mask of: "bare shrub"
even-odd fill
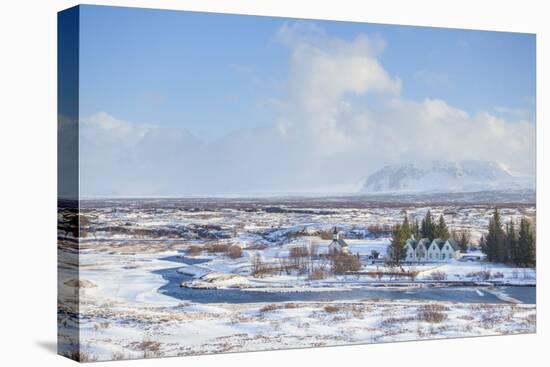
[[[335,313],[339,311],[341,309],[337,306],[333,305],[327,305],[324,307],[324,311],[328,313]]]
[[[316,268],[310,273],[309,278],[311,280],[321,280],[327,278],[329,275],[330,274],[326,271],[320,268]]]
[[[309,254],[310,258],[318,258],[319,254],[319,248],[320,246],[318,242],[316,241],[314,241],[309,244]]]
[[[289,275],[291,274],[291,270],[296,269],[296,267],[292,261],[287,257],[279,257],[278,259],[277,257],[278,267],[278,271],[279,273],[283,273],[283,272]]]
[[[293,309],[298,307],[299,306],[295,303],[285,303],[284,306],[284,308],[289,309]]]
[[[242,250],[240,246],[236,245],[233,245],[229,247],[226,253],[231,259],[236,259],[241,257],[242,255]]]
[[[365,272],[367,273],[365,274],[374,279],[382,280],[384,276],[389,276],[390,280],[408,278],[413,281],[417,278],[420,273],[419,271],[413,268],[406,270],[401,267],[390,267],[384,270],[378,267],[375,269],[377,270]]]
[[[289,258],[292,263],[297,270],[302,274],[310,272],[312,267],[312,262],[310,252],[308,246],[297,246],[291,248],[289,252]]]
[[[98,360],[98,358],[92,354],[87,352],[81,351],[79,355],[79,357],[78,361],[81,362],[94,362]]]
[[[320,231],[319,233],[319,237],[323,240],[331,240],[333,237],[333,232],[330,230],[326,230],[324,231]]]
[[[136,348],[138,351],[142,351],[143,353],[143,358],[147,358],[156,357],[160,356],[160,351],[161,343],[156,341],[151,340],[148,338],[144,338],[142,342],[138,343],[137,342]]]
[[[491,329],[498,325],[501,325],[506,322],[509,322],[513,319],[515,310],[515,305],[505,307],[500,307],[496,306],[492,307],[486,307],[484,312],[482,314],[480,322],[482,327],[487,329]]]
[[[417,316],[418,320],[427,322],[432,323],[439,323],[448,318],[447,314],[443,312],[449,309],[444,306],[436,304],[428,304],[421,306],[418,310],[418,314]]]
[[[391,327],[395,325],[410,322],[415,320],[415,318],[413,317],[404,317],[398,318],[394,317],[390,317],[381,321],[380,326],[384,328],[389,327]]]
[[[201,254],[202,253],[202,249],[200,246],[194,245],[192,245],[188,247],[187,252],[186,254],[189,256],[196,256]]]
[[[471,272],[467,273],[466,276],[470,278],[476,278],[479,280],[489,280],[491,277],[491,270],[481,270],[483,271]]]
[[[275,304],[269,304],[260,308],[260,313],[263,313],[273,311],[279,309],[279,306]]]
[[[271,266],[267,263],[262,261],[261,255],[257,254],[252,258],[252,264],[251,275],[255,277],[263,277],[268,275],[274,272],[278,271],[278,269]]]
[[[366,310],[364,306],[353,304],[351,310],[353,317],[358,318],[362,318]]]
[[[391,229],[388,225],[384,225],[382,226],[378,224],[373,224],[366,227],[370,234],[371,234],[375,237],[379,237],[385,234],[388,234],[391,230]]]
[[[378,266],[377,265],[376,270],[375,276],[380,282],[383,279],[384,275],[385,275],[383,271],[382,272]]]
[[[449,311],[449,308],[446,306],[441,304],[433,303],[424,306],[422,307],[426,307],[430,309],[438,312],[442,312]]]
[[[487,270],[485,270],[478,272],[478,277],[483,280],[489,280],[491,277],[491,270],[485,269]]]
[[[428,275],[428,279],[438,281],[442,281],[447,279],[447,275],[445,272],[441,271],[434,271]]]
[[[97,357],[87,352],[79,350],[80,349],[74,349],[69,352],[64,353],[63,355],[68,358],[76,361],[85,363],[88,362],[94,362],[98,360]]]
[[[361,264],[360,260],[358,256],[343,254],[334,254],[331,256],[332,264],[332,269],[333,273],[340,274],[348,272],[357,271],[361,270]]]
[[[501,313],[497,312],[487,312],[483,314],[482,314],[480,322],[481,326],[486,329],[491,329],[500,324],[504,321],[502,316]]]
[[[231,246],[230,244],[222,243],[210,243],[212,244],[208,244],[205,248],[207,252],[212,253],[226,253],[229,249]]]
[[[247,249],[256,250],[263,250],[267,248],[268,247],[266,244],[259,242],[255,242],[251,244],[250,244],[246,247]]]
[[[309,251],[307,247],[305,246],[295,246],[297,247],[292,247],[289,252],[289,257],[292,258],[296,258],[309,257]]]

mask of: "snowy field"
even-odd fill
[[[61,269],[59,276],[60,349],[66,353],[77,353],[82,360],[106,360],[350,344],[536,332],[536,304],[523,293],[534,294],[535,269],[514,268],[507,265],[459,261],[405,265],[405,270],[419,272],[413,282],[380,273],[386,271],[383,264],[367,260],[373,249],[384,256],[390,239],[385,233],[375,235],[368,230],[370,225],[383,223],[392,224],[401,220],[403,207],[340,208],[330,204],[322,208],[291,205],[266,208],[252,201],[219,207],[211,203],[174,204],[144,203],[94,203],[84,205],[85,218],[78,260],[80,265],[78,277],[75,269],[76,255],[63,245],[59,247]],[[355,275],[331,275],[318,280],[292,272],[255,277],[251,273],[253,259],[259,257],[266,263],[277,263],[288,256],[293,247],[314,245],[320,254],[326,252],[329,241],[324,234],[334,226],[341,227],[352,252],[363,259],[361,270]],[[407,213],[422,216],[429,207],[434,214],[444,213],[450,227],[470,229],[474,235],[484,232],[491,210],[489,206],[407,206]],[[233,259],[224,253],[203,251],[210,243],[238,245],[242,250],[241,256]],[[501,208],[504,217],[516,217],[534,214],[534,207],[522,205]],[[432,276],[434,272],[446,273],[445,285],[440,291]],[[80,351],[73,337],[80,327]],[[250,294],[259,297],[253,302],[245,301]],[[476,283],[473,287],[458,286],[464,282]],[[193,246],[201,251],[191,254]],[[213,294],[210,302],[205,294]]]

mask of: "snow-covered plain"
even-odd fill
[[[536,327],[536,306],[532,303],[522,303],[499,288],[488,284],[463,290],[486,296],[495,295],[499,302],[430,301],[412,297],[408,299],[372,298],[338,299],[333,292],[368,287],[378,283],[404,282],[389,276],[372,277],[369,272],[382,270],[383,265],[363,261],[362,275],[334,276],[315,281],[298,274],[272,274],[258,279],[250,275],[251,261],[257,254],[267,262],[286,257],[291,247],[316,245],[322,254],[330,241],[321,239],[321,232],[336,226],[342,230],[353,252],[364,258],[374,250],[384,254],[389,243],[387,235],[375,236],[366,229],[373,224],[393,224],[401,219],[403,207],[342,208],[330,204],[323,208],[290,206],[267,209],[253,202],[218,206],[208,203],[175,203],[95,202],[83,206],[83,213],[87,218],[81,241],[76,273],[76,255],[63,245],[59,247],[61,269],[59,279],[60,350],[69,353],[77,351],[82,360],[105,360],[349,344],[534,332]],[[449,263],[431,263],[406,266],[420,272],[414,281],[419,287],[428,286],[435,271],[445,272],[448,282],[485,282],[476,273],[490,271],[489,281],[535,285],[535,269],[518,269],[499,264],[454,261]],[[223,290],[277,292],[319,292],[319,297],[312,301],[232,303],[219,299],[209,303],[178,299],[162,289],[169,282],[163,275],[167,269],[178,269],[174,273],[185,285]],[[422,216],[429,207],[435,214],[444,213],[451,228],[469,228],[475,235],[484,232],[491,208],[483,206],[441,206],[419,205],[406,207],[409,216]],[[224,254],[201,252],[192,257],[185,253],[192,246],[204,247],[210,243],[228,243],[243,247],[242,257],[233,260]],[[522,215],[534,215],[534,207],[522,205],[501,208],[503,216],[516,218]],[[323,292],[331,292],[331,299],[323,299]],[[79,341],[74,338],[77,326],[80,330]],[[205,292],[201,288],[190,292]]]

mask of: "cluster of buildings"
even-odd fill
[[[456,240],[450,239],[446,240],[436,239],[430,242],[429,239],[425,238],[418,240],[412,237],[405,243],[406,255],[405,261],[416,262],[447,261],[458,258],[460,254],[460,248],[458,243]]]
[[[425,238],[417,240],[412,236],[407,241],[405,245],[406,253],[405,261],[410,262],[434,262],[449,261],[460,257],[460,249],[459,244],[456,240],[450,239],[447,240],[435,239],[431,241],[429,239]],[[329,251],[345,254],[349,254],[348,244],[340,236],[335,226],[333,233],[332,241],[329,245]]]

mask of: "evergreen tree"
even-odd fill
[[[525,266],[536,266],[536,255],[535,242],[534,235],[530,227],[530,223],[528,219],[522,218],[520,221],[519,233],[518,238],[518,250],[519,258],[518,265]]]
[[[487,254],[488,249],[487,248],[487,243],[484,235],[482,235],[479,241],[479,247],[484,254]]]
[[[430,210],[428,210],[421,224],[421,230],[422,238],[428,238],[430,242],[433,241],[435,234],[435,226]]]
[[[508,260],[510,263],[517,264],[521,261],[521,253],[517,250],[519,250],[518,245],[518,240],[515,229],[515,225],[512,218],[506,225],[506,244],[508,252]]]
[[[466,253],[468,249],[468,246],[470,242],[471,236],[469,232],[465,230],[464,230],[460,232],[460,234],[457,240],[459,244],[460,250],[462,253]]]
[[[488,261],[507,262],[507,251],[505,242],[505,234],[502,227],[500,215],[497,208],[495,208],[493,215],[489,222],[489,229],[485,239],[486,244],[485,248]]]
[[[421,234],[420,225],[418,219],[415,219],[413,233],[414,234],[416,239],[419,240],[421,238]]]
[[[434,237],[440,239],[444,241],[448,240],[450,236],[449,231],[444,219],[443,215],[439,215],[439,220],[436,226],[435,225],[435,230]]]
[[[408,238],[406,228],[404,231],[403,225],[397,224],[394,228],[391,243],[389,247],[389,264],[398,266],[406,256],[406,252],[405,245]]]
[[[402,236],[404,236],[405,239],[409,239],[413,233],[413,230],[409,222],[407,213],[405,211],[403,222],[401,226]]]

